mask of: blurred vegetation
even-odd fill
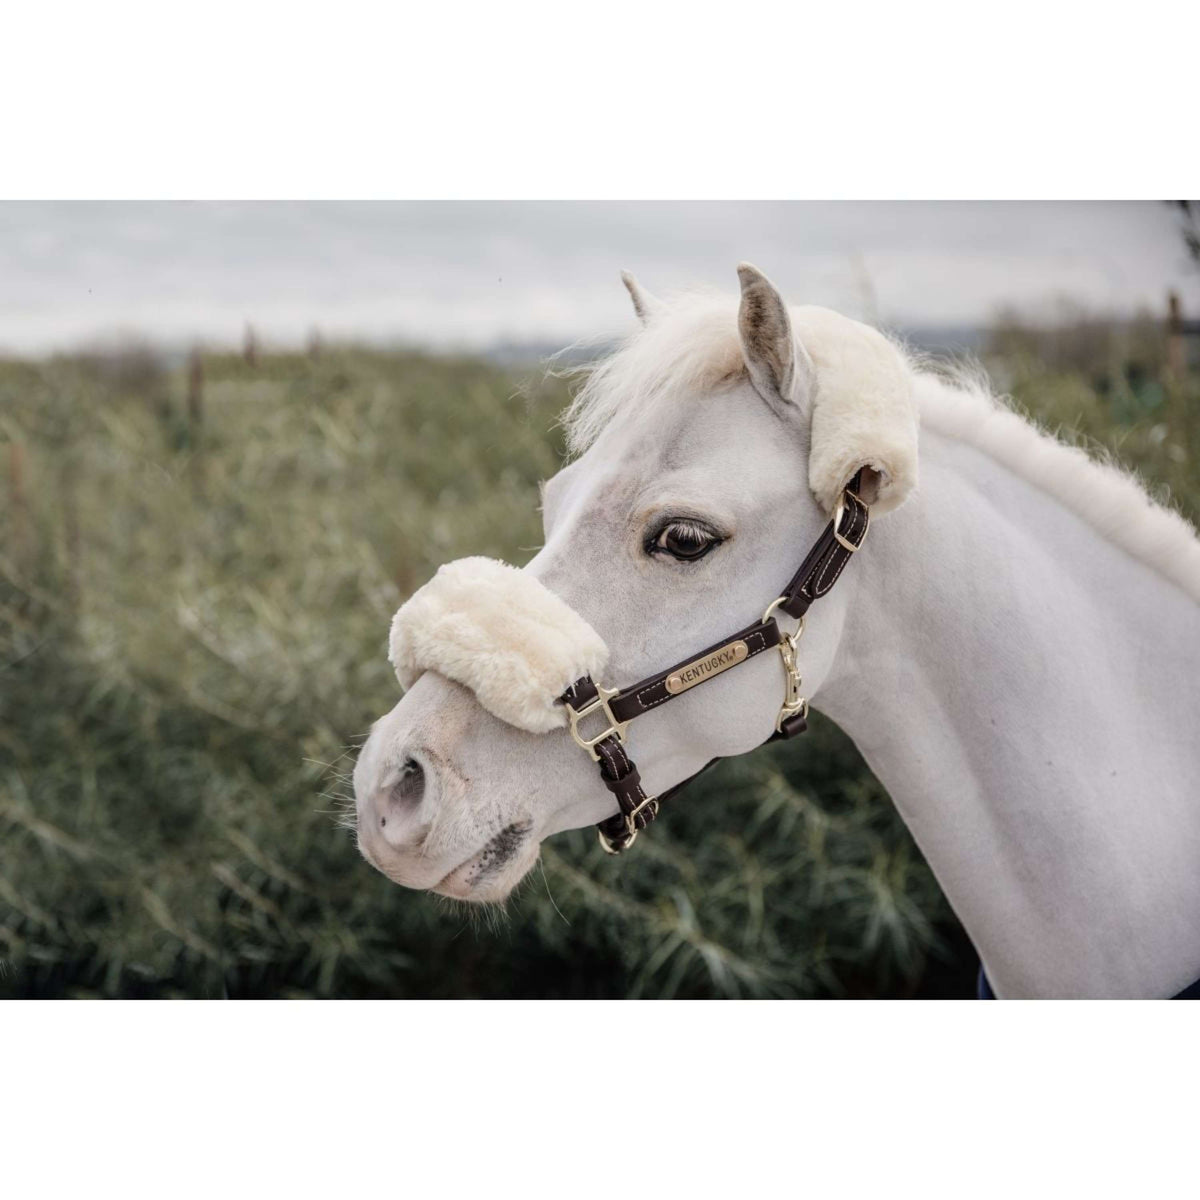
[[[1200,346],[1195,336],[1178,342],[1179,369],[1173,369],[1164,314],[1142,313],[1132,320],[1117,322],[1063,301],[1053,323],[1032,325],[1011,312],[1001,313],[989,333],[983,357],[995,390],[1009,394],[1017,406],[1052,432],[1136,471],[1155,498],[1178,509],[1194,524],[1200,523],[1200,470],[1195,459],[1200,450]]]
[[[477,552],[525,562],[540,539],[536,484],[561,462],[554,418],[567,398],[554,380],[523,389],[516,376],[478,361],[314,346],[313,355],[205,356],[168,370],[150,350],[0,365],[0,996],[877,996],[970,994],[976,960],[911,839],[847,738],[819,719],[806,737],[712,769],[623,860],[606,857],[589,829],[554,838],[506,914],[482,913],[397,888],[365,864],[337,820],[356,744],[399,693],[384,654],[387,624],[398,603],[443,561]],[[1200,505],[1196,382],[1165,379],[1161,330],[1086,321],[1051,336],[1006,317],[988,352],[1018,400],[1050,422],[1099,441],[1170,489],[1193,520]]]

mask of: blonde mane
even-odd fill
[[[981,371],[955,369],[905,352],[923,426],[979,450],[1076,514],[1100,535],[1184,590],[1193,599],[1200,602],[1200,541],[1193,526],[1182,515],[1152,499],[1136,476],[1110,459],[1103,462],[1079,446],[1067,444],[1014,410],[992,391]],[[741,377],[745,369],[737,328],[737,301],[707,292],[691,292],[673,298],[610,355],[575,370],[583,381],[562,419],[571,453],[583,453],[611,424],[647,417],[680,397],[721,386]]]

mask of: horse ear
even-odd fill
[[[642,288],[632,273],[622,270],[619,276],[630,295],[636,313],[643,324],[649,323],[650,319],[663,308],[662,303],[650,293]]]
[[[753,387],[774,409],[795,403],[811,391],[812,363],[803,347],[796,343],[786,305],[773,284],[754,265],[744,262],[737,267],[741,290],[738,325],[744,359]]]
[[[817,382],[810,427],[809,485],[816,499],[828,513],[833,511],[845,485],[861,471],[859,494],[877,516],[896,507],[914,490],[918,479],[918,408],[913,392],[913,373],[905,354],[879,331],[827,309],[801,306],[793,312],[797,337],[813,358]]]

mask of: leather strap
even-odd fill
[[[624,850],[642,829],[657,816],[660,802],[658,798],[648,797],[643,789],[638,771],[627,755],[620,739],[612,735],[596,747],[600,757],[600,773],[602,781],[618,800],[619,812],[598,826],[615,853]]]
[[[620,853],[632,843],[638,832],[658,815],[661,801],[684,787],[694,776],[677,784],[661,797],[647,797],[638,772],[624,748],[623,727],[632,720],[724,671],[696,672],[686,687],[668,688],[671,677],[736,644],[746,644],[736,663],[779,645],[783,637],[775,618],[770,615],[694,655],[609,697],[607,708],[618,728],[593,746],[603,784],[617,797],[619,812],[597,825],[603,846],[612,853]],[[857,494],[861,471],[845,489],[838,509],[774,605],[795,618],[802,618],[813,601],[828,593],[863,540],[869,527],[869,509]],[[600,693],[594,681],[587,676],[575,681],[559,699],[577,713],[596,700]],[[779,729],[769,740],[788,738],[807,730],[806,714],[796,713],[782,721]],[[719,761],[713,758],[702,770]]]
[[[600,771],[601,781],[617,799],[619,812],[598,825],[602,843],[613,853],[618,853],[628,847],[637,835],[658,813],[659,799],[645,795],[639,773],[625,750],[622,737],[614,732],[594,746]],[[594,701],[600,693],[591,677],[583,677],[575,682],[562,696],[562,701],[578,712]]]
[[[667,669],[624,690],[609,701],[610,709],[618,721],[624,723],[674,698],[675,694],[668,690],[667,681],[671,676],[695,662],[702,661],[720,650],[737,642],[744,642],[747,648],[744,660],[779,645],[780,631],[774,619],[757,622]]]
[[[813,601],[827,594],[836,582],[847,563],[864,540],[869,526],[869,510],[853,489],[860,479],[858,474],[843,494],[843,506],[839,514],[841,523],[831,520],[781,594],[785,601],[778,606],[791,617],[798,618],[804,615]]]
[[[676,695],[667,689],[667,681],[671,676],[694,662],[703,660],[718,651],[740,641],[746,643],[746,659],[780,644],[781,633],[774,619],[757,622],[660,672],[625,689],[609,700],[609,708],[615,719],[623,724],[672,699]],[[559,699],[579,711],[599,695],[595,683],[586,675],[575,682]]]

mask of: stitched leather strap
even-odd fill
[[[619,812],[599,825],[614,853],[622,851],[645,826],[658,815],[659,799],[646,796],[638,771],[627,755],[619,738],[611,736],[598,745],[601,778],[607,788],[617,797]]]
[[[678,672],[696,662],[703,662],[721,650],[740,642],[745,642],[746,650],[743,661],[779,644],[781,633],[776,622],[772,620],[757,622],[661,672],[623,691],[609,702],[610,709],[618,721],[626,722],[672,699],[676,693],[668,690],[667,681]],[[712,675],[701,678],[698,682],[706,681]]]
[[[828,593],[857,548],[862,544],[869,526],[869,510],[853,490],[859,479],[858,475],[844,494],[840,523],[829,523],[781,594],[786,599],[779,607],[795,619],[803,616],[813,601]],[[849,548],[838,540],[839,536],[854,548]]]
[[[779,645],[781,634],[775,619],[757,622],[660,672],[625,689],[609,700],[609,708],[616,720],[623,724],[670,700],[677,694],[668,689],[667,682],[672,676],[697,662],[703,662],[718,652],[739,642],[745,642],[746,652],[739,662]],[[598,694],[596,686],[589,676],[575,681],[560,699],[578,711],[594,700]],[[692,686],[705,681],[707,677],[701,676]]]

